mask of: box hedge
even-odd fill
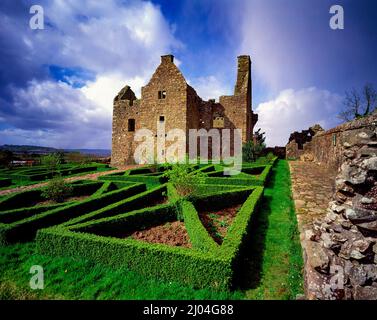
[[[200,288],[207,287],[222,290],[231,288],[236,272],[235,268],[240,246],[259,201],[263,191],[263,187],[254,187],[239,191],[229,191],[228,199],[235,201],[246,199],[228,232],[221,246],[215,243],[206,231],[198,217],[195,207],[190,201],[203,202],[205,197],[198,197],[180,200],[176,203],[148,208],[73,225],[62,225],[37,231],[37,249],[40,254],[69,256],[88,259],[98,263],[132,270],[148,277],[161,279],[167,281],[178,281],[184,284]],[[163,244],[149,243],[128,238],[120,239],[125,231],[129,231],[178,219],[182,215],[192,244],[193,248],[173,247]],[[211,199],[217,202],[217,197]],[[228,192],[222,192],[224,196]]]
[[[27,207],[34,206],[36,202],[41,202],[46,200],[42,195],[44,187],[40,187],[42,188],[38,188],[26,191],[19,192],[13,193],[9,195],[0,201],[0,212],[8,210]],[[77,196],[89,195],[93,193],[100,188],[103,184],[103,182],[95,181],[91,181],[81,180],[80,183],[71,184],[73,189],[72,195]]]
[[[259,186],[263,186],[268,180],[269,175],[271,171],[272,165],[264,165],[262,166],[255,166],[247,168],[243,168],[240,174],[231,176],[224,175],[223,169],[212,172],[207,173],[208,176],[204,179],[206,184],[215,184],[248,186],[252,185]],[[253,175],[243,172],[244,170],[252,172],[254,170],[258,170],[258,172],[261,170],[260,174]],[[258,167],[260,169],[254,169]]]
[[[118,201],[110,204],[106,206],[102,206],[100,209],[91,211],[81,215],[66,222],[62,225],[70,225],[80,223],[91,220],[99,219],[105,217],[109,217],[127,212],[130,212],[138,209],[145,208],[145,206],[149,205],[154,201],[158,199],[168,195],[167,185],[161,185],[149,190],[133,194]]]
[[[7,187],[11,185],[12,184],[12,180],[8,178],[0,178],[0,188]]]
[[[48,210],[8,224],[0,223],[0,244],[3,245],[10,243],[28,241],[33,239],[38,229],[60,224],[69,220],[76,218],[94,211],[137,194],[146,190],[145,184],[135,184],[121,189],[112,191],[96,197],[91,197],[82,201],[70,203],[66,205]]]

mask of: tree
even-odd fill
[[[360,92],[355,89],[346,92],[344,103],[344,110],[340,112],[338,116],[341,120],[345,121],[349,121],[363,117],[367,116],[375,110],[377,106],[377,93],[372,84],[366,84]]]
[[[61,155],[60,155],[57,153],[52,153],[47,155],[46,155],[41,158],[41,161],[44,166],[46,166],[47,170],[48,170],[53,174],[56,172],[59,167],[61,163]]]
[[[242,152],[243,157],[243,161],[248,162],[254,162],[261,154],[264,148],[264,145],[257,143],[256,144],[253,140],[249,140],[243,147],[243,154]]]
[[[254,139],[256,143],[256,144],[263,145],[265,148],[265,132],[261,132],[261,128],[259,128],[254,134]]]
[[[198,194],[200,186],[204,184],[205,180],[205,174],[199,171],[195,171],[191,165],[187,164],[174,164],[170,165],[168,164],[164,167],[168,170],[164,173],[164,177],[167,177],[170,183],[172,183],[176,189],[179,195],[184,196]]]
[[[42,196],[47,199],[56,202],[64,202],[65,199],[72,194],[73,189],[71,185],[69,183],[65,182],[63,178],[59,176],[57,176],[49,181],[47,186],[43,189]]]
[[[253,139],[249,141],[245,144],[244,143],[242,152],[243,158],[244,162],[252,162],[256,161],[258,157],[260,157],[263,151],[266,147],[265,142],[265,132],[261,132],[261,131],[260,127],[255,133],[254,131]]]
[[[65,155],[64,151],[60,150],[56,152],[55,151],[55,155],[60,159],[60,164],[64,164],[66,163],[65,160]]]
[[[0,153],[0,166],[10,167],[13,159],[13,153],[11,151],[7,150],[1,150]]]

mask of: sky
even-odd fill
[[[337,115],[343,107],[345,92],[353,88],[360,89],[366,83],[377,85],[377,62],[375,57],[377,49],[377,2],[373,0],[155,0],[148,1],[134,0],[81,1],[65,0],[36,1],[44,11],[44,30],[34,30],[29,27],[30,9],[36,2],[24,0],[0,0],[0,144],[27,144],[65,148],[111,148],[112,99],[127,83],[140,98],[140,88],[147,83],[160,61],[160,56],[171,53],[186,79],[204,100],[232,94],[236,78],[237,56],[243,54],[250,55],[252,60],[253,111],[260,116],[256,126],[266,133],[266,141],[269,146],[285,145],[291,132],[306,129],[317,122],[326,130],[340,123]],[[344,30],[330,29],[330,7],[336,4],[344,8]]]

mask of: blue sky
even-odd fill
[[[266,131],[268,145],[285,145],[290,132],[304,129],[317,122],[327,129],[339,123],[336,116],[341,108],[345,91],[361,87],[368,82],[377,86],[377,65],[375,54],[377,47],[377,2],[373,0],[244,0],[182,0],[122,1],[118,0],[100,1],[37,1],[44,8],[45,30],[30,30],[29,25],[31,1],[1,0],[0,7],[0,143],[35,144],[47,146],[78,148],[109,148],[111,144],[111,124],[112,98],[125,84],[129,84],[140,97],[140,86],[146,84],[160,60],[162,54],[173,53],[179,66],[189,83],[206,99],[232,93],[236,76],[236,56],[242,54],[250,54],[252,60],[253,98],[253,110],[259,114],[259,127]],[[329,26],[330,15],[329,8],[335,4],[343,5],[346,24],[344,30],[332,30]]]

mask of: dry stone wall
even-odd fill
[[[345,123],[327,131],[320,130],[317,125],[299,133],[296,132],[291,135],[289,142],[286,146],[286,155],[287,159],[300,159],[306,161],[315,161],[334,169],[335,170],[339,169],[343,161],[343,152],[345,149],[344,143],[352,143],[352,140],[360,133],[375,129],[377,122],[377,113],[370,115],[371,116]],[[316,127],[314,134],[310,132]],[[309,138],[305,138],[302,136],[309,136]]]
[[[333,200],[329,205],[325,218],[316,221],[311,229],[307,230],[303,242],[305,257],[305,268],[306,294],[309,299],[377,299],[377,129],[374,123],[375,114],[366,119],[358,120],[333,129],[313,138],[311,149],[317,160],[333,164],[340,163],[340,168],[335,182],[336,190]],[[332,134],[337,135],[337,145],[330,144]],[[321,148],[330,154],[325,155]]]

